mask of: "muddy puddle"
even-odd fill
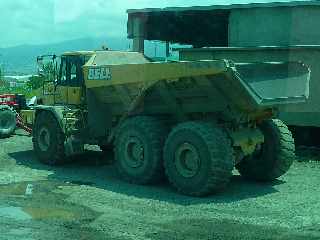
[[[31,215],[27,214],[21,207],[5,206],[0,206],[0,218],[8,218],[18,220],[30,220],[32,219]]]
[[[58,220],[66,222],[85,222],[87,223],[97,218],[100,214],[84,206],[74,204],[66,201],[67,195],[55,192],[58,189],[64,186],[73,186],[82,184],[83,185],[87,185],[90,183],[83,183],[79,181],[75,184],[71,182],[70,183],[49,181],[41,181],[39,182],[26,182],[4,185],[0,185],[0,196],[5,198],[14,203],[13,206],[0,206],[0,217],[13,218],[17,220]]]
[[[2,232],[0,239],[16,240],[17,239],[45,239],[49,240],[54,239],[90,239],[94,240],[107,239],[113,239],[105,233],[104,233],[89,227],[90,223],[100,216],[100,213],[96,212],[91,209],[84,206],[78,205],[67,201],[68,195],[58,193],[57,190],[64,186],[89,185],[89,182],[76,181],[77,184],[71,182],[47,181],[41,181],[39,182],[26,182],[4,185],[0,185],[0,219],[6,224],[0,224],[0,232]]]

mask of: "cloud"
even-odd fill
[[[31,5],[29,0],[16,0],[14,1],[1,1],[0,4],[1,13],[0,18],[0,25],[1,33],[0,46],[8,46],[20,44],[32,43],[33,41],[37,41],[37,39],[43,39],[47,37],[47,27],[53,24],[52,20],[53,0],[32,1],[34,2]]]

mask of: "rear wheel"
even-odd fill
[[[246,158],[236,166],[242,176],[249,179],[261,181],[268,181],[273,180],[281,176],[287,172],[292,164],[295,157],[295,149],[294,140],[291,133],[288,129],[286,125],[280,120],[274,119],[276,120],[269,120],[264,122],[259,126],[264,135],[265,141],[261,148],[252,155]]]
[[[193,196],[204,196],[224,188],[228,183],[231,176],[234,165],[231,143],[227,135],[223,130],[208,123],[198,122],[190,122],[181,124],[174,128],[167,139],[164,150],[164,161],[166,174],[169,180],[176,189],[182,193]]]
[[[162,123],[162,122],[152,117],[135,117],[130,119],[126,120],[120,128],[116,137],[115,144],[115,154],[116,164],[119,174],[127,181],[139,184],[147,184],[157,182],[164,176],[163,172],[162,151],[167,130]]]
[[[0,138],[3,138],[11,136],[14,132],[16,127],[16,116],[15,112],[10,109],[9,107],[4,106],[0,106]]]
[[[38,114],[36,119],[33,131],[33,145],[35,153],[38,159],[43,163],[50,165],[57,165],[62,163],[65,159],[64,143],[65,137],[57,120],[50,112],[42,112]]]

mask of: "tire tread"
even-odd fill
[[[34,126],[32,141],[33,141],[33,146],[36,154],[41,162],[45,164],[53,166],[63,164],[66,160],[66,158],[64,148],[64,143],[65,137],[63,132],[55,117],[50,112],[42,111],[44,112],[40,112],[36,119]],[[46,156],[42,153],[41,152],[38,146],[36,134],[40,129],[42,122],[44,122],[49,123],[56,133],[57,138],[56,151],[55,153],[50,156]]]
[[[118,146],[119,148],[119,138],[116,137],[115,144],[115,156],[117,168],[119,173],[124,180],[131,183],[139,184],[143,185],[155,183],[159,182],[164,176],[162,156],[163,148],[164,143],[167,131],[165,125],[159,120],[153,117],[145,116],[139,116],[128,119],[126,122],[125,121],[119,129],[117,135],[124,131],[129,126],[138,126],[143,128],[148,134],[149,143],[151,147],[153,153],[154,161],[153,167],[143,174],[143,175],[135,177],[130,176],[120,165],[118,161],[120,157]]]
[[[233,152],[231,146],[231,142],[227,135],[221,128],[217,127],[210,123],[202,122],[187,122],[181,124],[174,128],[172,132],[170,133],[165,145],[164,153],[168,147],[170,143],[170,138],[176,134],[179,130],[187,129],[196,132],[204,140],[207,145],[209,151],[211,162],[211,167],[208,179],[205,184],[198,189],[194,191],[187,191],[177,184],[174,178],[176,178],[170,174],[168,158],[164,157],[165,171],[168,179],[171,184],[181,193],[189,195],[198,197],[207,195],[220,190],[224,188],[229,182],[234,166],[233,156]]]
[[[265,123],[269,130],[275,132],[278,139],[276,139],[278,146],[274,154],[274,159],[270,159],[266,162],[259,161],[260,159],[250,159],[245,160],[236,166],[242,176],[246,178],[261,181],[270,181],[275,179],[281,176],[287,172],[291,166],[295,158],[295,147],[294,140],[291,133],[286,125],[280,120],[276,119],[270,120],[265,122]]]

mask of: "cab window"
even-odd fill
[[[62,57],[61,61],[60,78],[59,85],[66,86],[79,86],[81,85],[83,81],[82,70],[82,65],[84,64],[80,57],[76,56],[70,56],[66,57]]]
[[[67,75],[66,68],[67,64],[66,63],[66,59],[64,58],[61,59],[60,75],[60,85],[67,85]]]
[[[79,85],[80,81],[79,80],[80,75],[77,70],[78,67],[76,63],[74,62],[70,62],[70,86],[75,86]]]

